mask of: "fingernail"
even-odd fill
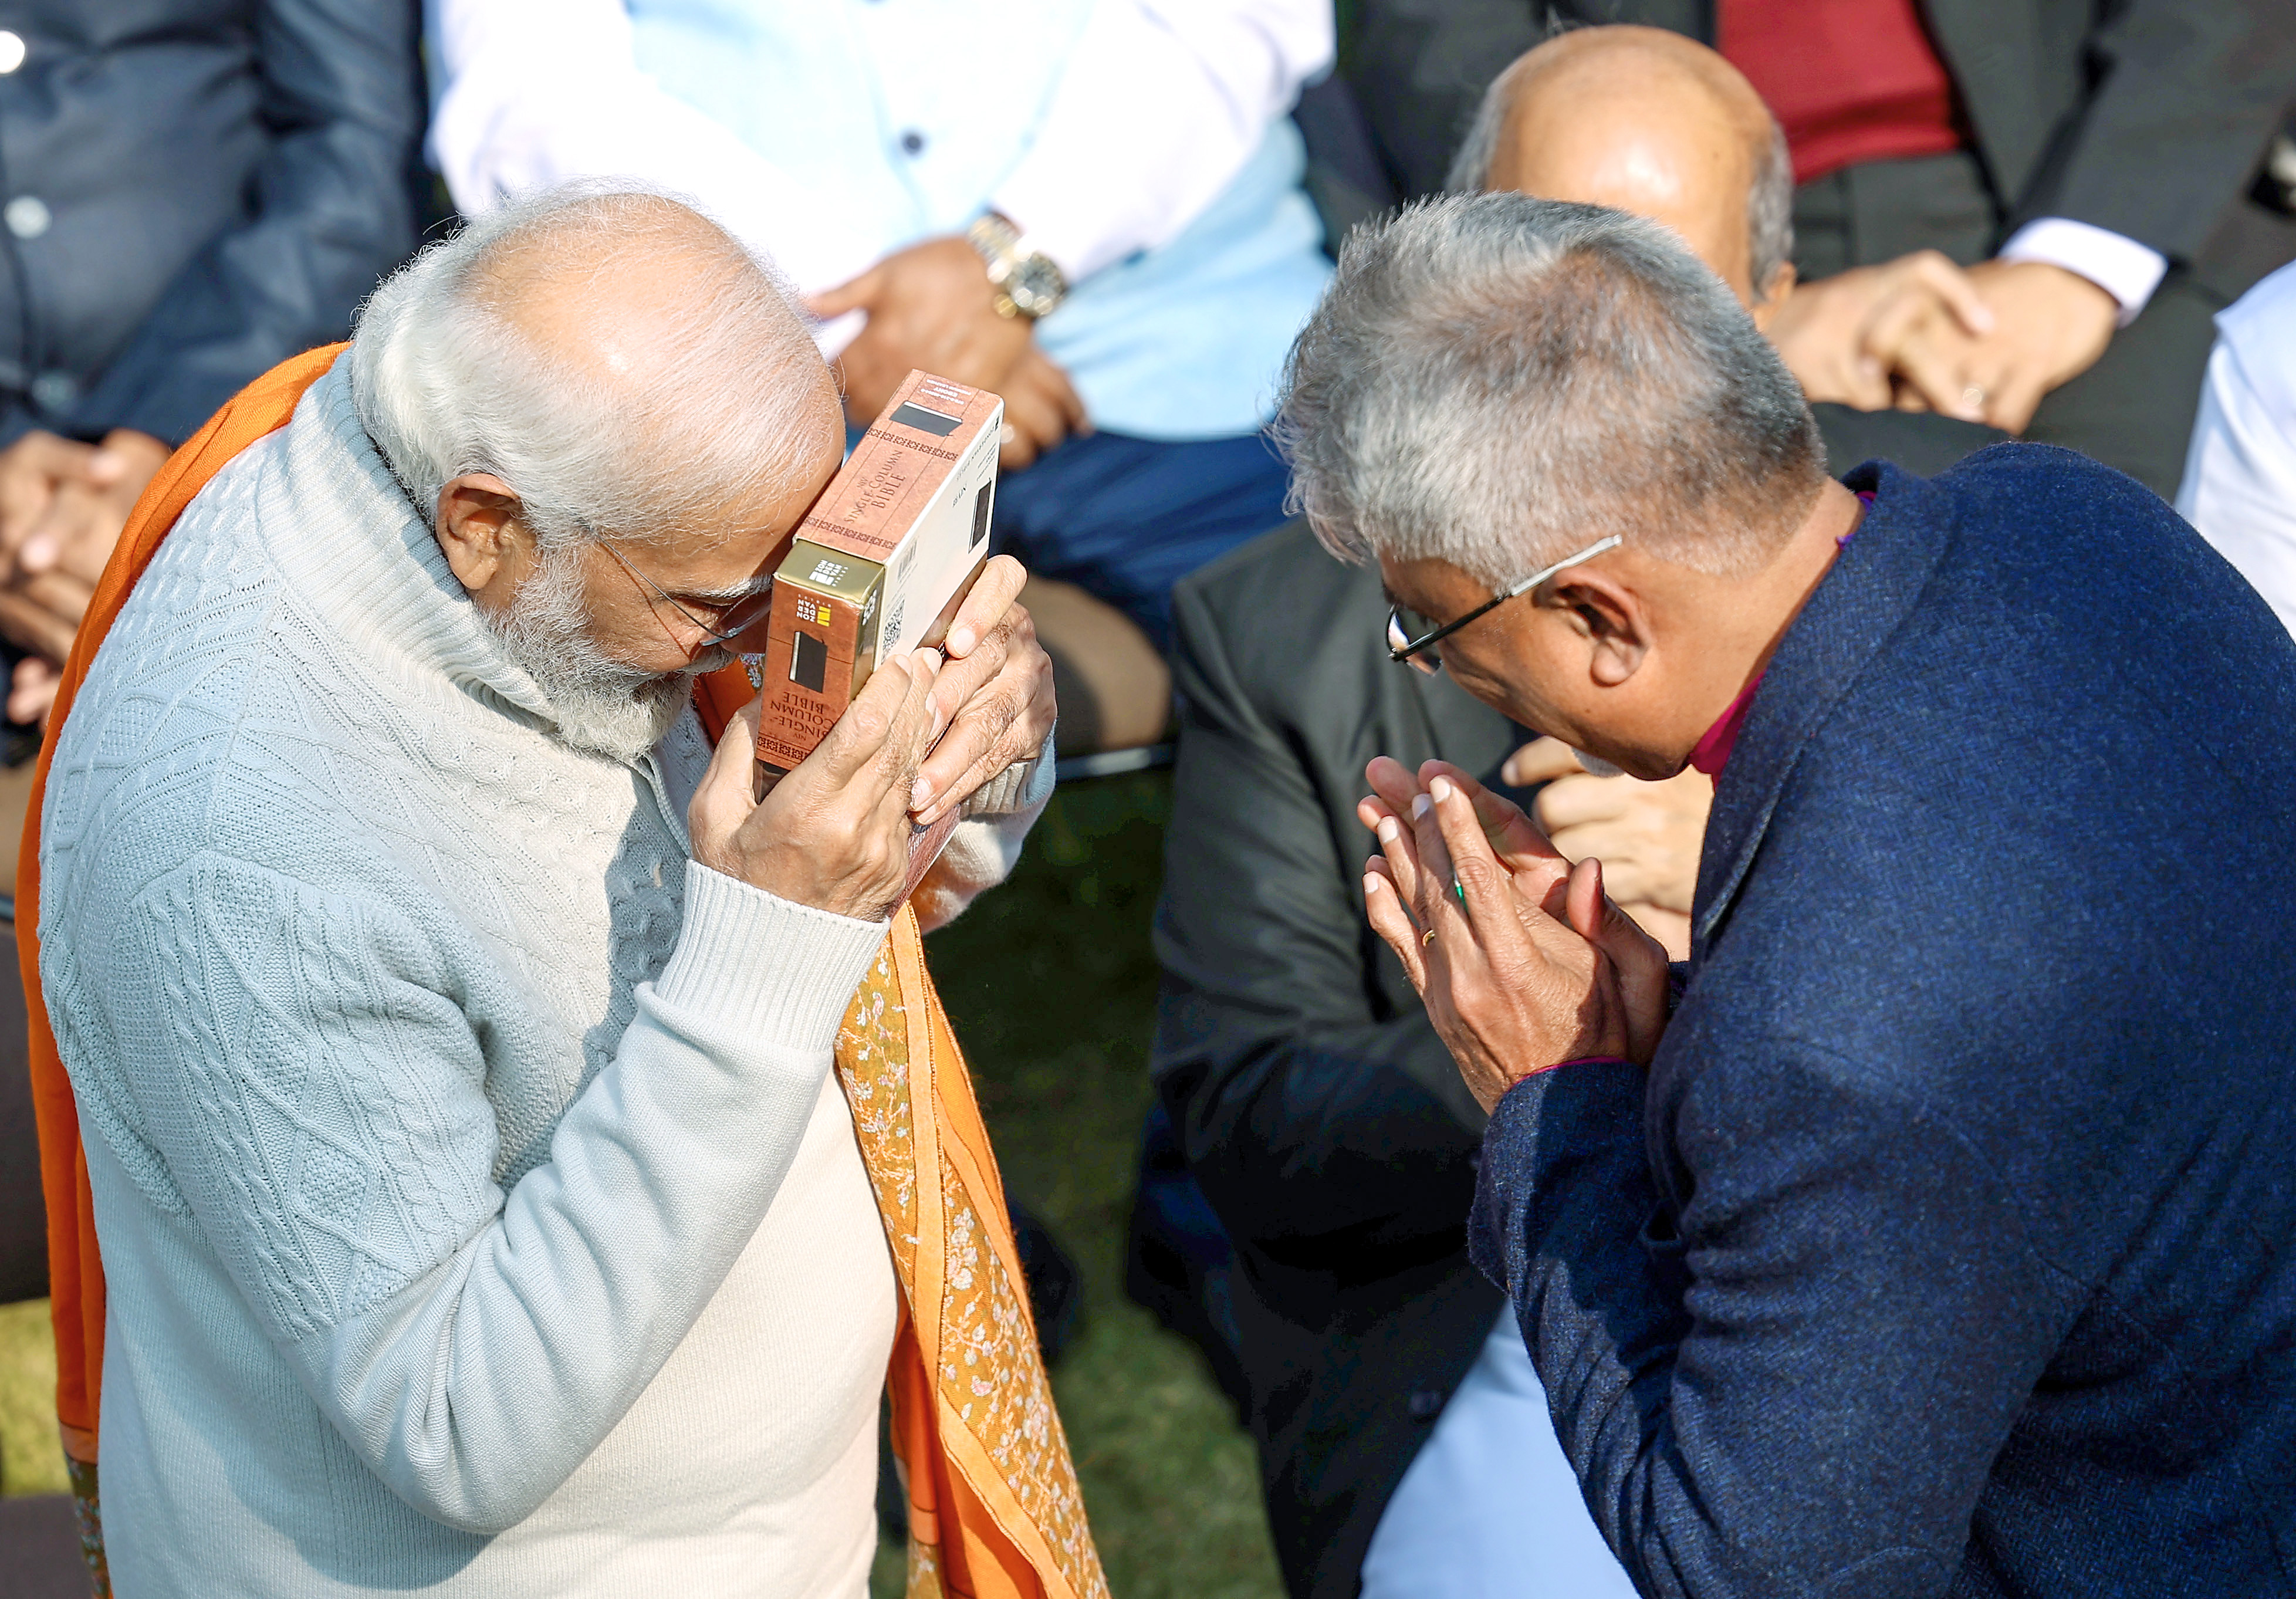
[[[962,657],[970,653],[979,641],[969,626],[953,628],[947,640],[948,653],[954,656]]]
[[[1425,792],[1414,796],[1412,805],[1412,813],[1414,822],[1423,820],[1432,808],[1432,801]]]
[[[1430,792],[1436,802],[1447,801],[1453,796],[1454,787],[1447,778],[1438,777],[1430,785]]]
[[[930,782],[921,777],[914,781],[910,793],[910,809],[922,810],[932,798],[933,789]]]
[[[1381,889],[1382,879],[1374,874],[1366,873],[1363,880],[1364,891],[1367,897],[1375,895]]]
[[[1400,832],[1399,824],[1390,816],[1381,818],[1375,831],[1382,843],[1392,843],[1399,837]]]

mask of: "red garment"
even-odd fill
[[[1719,52],[1743,73],[1768,105],[1785,134],[1798,184],[1857,163],[1945,154],[1961,147],[1951,78],[1928,37],[1915,0],[1718,0],[1716,41]]]
[[[1691,754],[1689,765],[1718,784],[1718,777],[1730,756],[1765,674],[1758,674],[1703,734]],[[1871,510],[1875,496],[1870,491],[1857,491],[1862,509],[1859,521],[1836,540],[1837,550],[1845,548],[1862,526],[1863,512]]]
[[[1690,756],[1690,765],[1716,782],[1728,759],[1762,680],[1759,675],[1743,689],[1721,717],[1706,731]]]

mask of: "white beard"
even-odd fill
[[[1582,750],[1574,749],[1572,752],[1583,767],[1590,774],[1598,777],[1614,777],[1625,775],[1623,768]]]
[[[687,668],[669,674],[647,673],[612,660],[601,651],[592,636],[576,549],[569,547],[541,555],[536,571],[518,588],[502,614],[477,611],[480,620],[505,653],[539,685],[554,713],[561,739],[570,744],[629,763],[637,759],[666,736],[690,701],[693,678],[733,659],[725,649],[710,650]]]

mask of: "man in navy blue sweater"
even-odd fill
[[[1334,549],[1382,564],[1396,659],[1443,670],[1516,720],[1647,779],[1697,766],[1717,780],[1685,971],[1602,896],[1599,862],[1568,867],[1516,809],[1452,767],[1373,763],[1365,900],[1490,1118],[1472,1226],[1477,1259],[1508,1292],[1592,1514],[1643,1593],[1669,1595],[2249,1595],[2296,1591],[2296,645],[2239,577],[2147,490],[2068,451],[2007,444],[1925,481],[1879,463],[1828,480],[1800,394],[1729,294],[1661,229],[1599,209],[1489,195],[1434,201],[1350,239],[1333,286],[1293,354],[1283,423],[1310,518]]]

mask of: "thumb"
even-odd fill
[[[1573,750],[1561,740],[1551,737],[1541,737],[1517,749],[1507,758],[1502,768],[1502,777],[1513,787],[1523,788],[1585,770]]]
[[[732,833],[754,807],[753,770],[757,734],[763,697],[761,693],[729,718],[709,764],[688,806],[689,832],[696,844],[695,856],[705,865],[715,865],[714,857],[704,858],[704,840],[713,846]]]
[[[1653,941],[1628,912],[1607,898],[1602,861],[1591,856],[1571,869],[1565,891],[1565,918],[1570,928],[1611,959],[1614,967],[1631,971]]]
[[[882,268],[873,267],[847,283],[808,298],[807,306],[811,314],[820,320],[830,321],[850,311],[873,308],[882,290]]]
[[[1605,898],[1603,887],[1603,871],[1599,858],[1590,857],[1573,867],[1569,876],[1565,898],[1565,919],[1573,931],[1599,947],[1603,940]]]

